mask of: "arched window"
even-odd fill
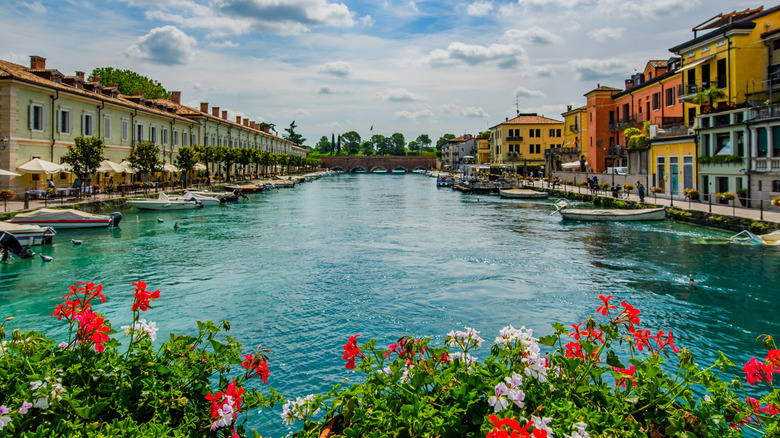
[[[780,192],[780,180],[773,180],[772,183],[772,192]]]

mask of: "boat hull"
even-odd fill
[[[18,221],[10,222],[22,225],[34,225],[44,227],[52,227],[58,229],[94,228],[98,228],[109,227],[111,224],[111,218],[99,218],[101,219],[87,220],[74,220],[52,221]]]
[[[128,204],[141,210],[180,210],[201,208],[201,205],[193,201],[169,201],[147,200],[128,200]]]
[[[228,185],[224,186],[225,191],[229,192],[233,192],[238,191],[242,193],[258,193],[264,191],[265,187],[257,185],[251,184],[245,185]]]
[[[499,195],[504,198],[525,199],[532,199],[547,198],[549,193],[532,190],[524,189],[499,189]]]
[[[559,211],[563,219],[577,221],[657,221],[664,220],[666,216],[665,208],[658,208],[656,209],[633,210],[615,209],[596,210],[578,209],[563,209]]]

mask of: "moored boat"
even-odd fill
[[[19,214],[6,221],[13,224],[36,225],[43,227],[63,228],[97,228],[102,227],[117,226],[122,218],[121,213],[116,212],[109,215],[98,215],[77,210],[71,209],[54,209],[44,208],[32,212]]]
[[[562,218],[566,220],[581,221],[659,221],[666,219],[666,212],[665,207],[644,209],[569,209],[569,203],[564,199],[560,199],[555,202],[556,212],[561,214]]]
[[[202,208],[203,204],[193,200],[182,200],[184,199],[174,200],[170,199],[164,192],[160,192],[158,198],[132,198],[127,201],[131,206],[144,210],[174,210],[189,209]]]
[[[525,199],[544,198],[548,198],[548,193],[534,190],[515,188],[510,189],[500,189],[498,194],[502,197],[506,198]]]
[[[241,193],[257,193],[262,192],[265,188],[265,186],[257,184],[231,184],[224,186],[225,191],[231,192],[235,192],[237,191]]]
[[[29,246],[46,244],[50,244],[56,232],[52,227],[43,227],[36,225],[27,225],[4,222],[0,222],[0,232],[6,232],[14,236],[22,246]]]

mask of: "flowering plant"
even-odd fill
[[[724,383],[710,371],[735,366],[722,353],[714,365],[701,370],[688,350],[678,348],[671,331],[654,331],[641,325],[640,310],[625,302],[615,305],[612,296],[601,296],[596,316],[568,327],[555,322],[552,335],[535,338],[531,329],[507,327],[501,330],[485,360],[478,361],[474,354],[484,342],[476,329],[449,332],[443,347],[434,347],[429,340],[405,336],[383,349],[374,339],[358,346],[357,335],[350,338],[344,348],[345,367],[365,374],[361,382],[344,389],[338,385],[326,394],[299,401],[307,412],[326,411],[320,422],[301,416],[305,423],[295,437],[319,436],[324,427],[337,436],[454,436],[569,438],[628,436],[740,436],[743,427],[774,436],[779,430],[780,395],[776,389],[759,400],[743,399],[737,392],[744,393],[740,378]],[[751,361],[745,370],[748,382],[770,384],[772,372],[780,372],[780,350],[771,350],[765,362]],[[676,372],[666,361],[674,357]]]
[[[780,196],[776,196],[778,197],[773,198],[771,202],[773,206],[780,206]]]
[[[14,195],[15,194],[13,190],[7,189],[0,189],[0,199],[7,200],[13,199]]]
[[[727,201],[734,200],[736,196],[734,193],[730,192],[721,192],[716,194],[717,199],[724,201]]]
[[[610,187],[610,183],[606,182],[603,182],[599,184],[599,187],[603,190],[608,190]]]
[[[651,190],[654,193],[664,193],[664,189],[662,187],[654,186],[656,187],[652,187]]]
[[[689,188],[687,188],[683,190],[684,195],[688,198],[691,199],[697,199],[699,195],[699,191],[695,189]]]
[[[581,181],[577,184],[581,187],[586,187],[588,186],[588,182],[585,180]]]
[[[567,185],[574,185],[574,181],[572,180],[566,180],[565,183]]]
[[[629,191],[633,190],[634,188],[634,186],[633,185],[629,183],[626,183],[622,186],[624,190]]]
[[[56,189],[54,188],[46,188],[45,190],[45,194],[48,198],[49,197],[56,195]]]
[[[0,376],[0,436],[196,436],[245,436],[246,415],[241,420],[238,415],[257,407],[268,408],[284,399],[271,388],[268,398],[255,389],[245,387],[248,379],[259,376],[265,384],[269,375],[265,349],[240,359],[241,345],[226,335],[226,343],[216,337],[231,328],[226,320],[217,326],[211,322],[197,322],[198,332],[193,336],[170,335],[170,339],[155,348],[158,327],[139,316],[152,308],[152,302],[160,297],[159,290],[149,291],[145,282],[133,282],[132,303],[132,323],[121,328],[130,339],[125,352],[109,320],[94,309],[107,299],[100,284],[80,282],[71,286],[51,315],[68,324],[67,340],[55,346],[55,341],[39,333],[14,330],[7,341],[4,326],[11,318],[0,324]],[[219,386],[215,392],[210,391],[213,384]]]

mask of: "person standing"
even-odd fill
[[[639,180],[637,180],[636,183],[639,198],[641,203],[645,202],[644,201],[645,195],[645,188]]]

